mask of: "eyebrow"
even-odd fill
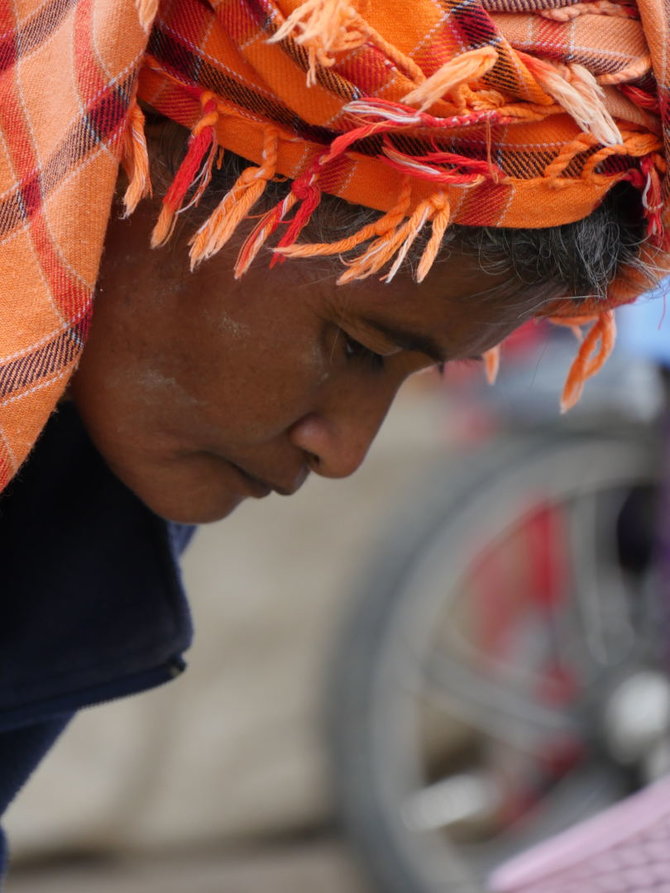
[[[391,340],[399,347],[405,350],[421,352],[430,357],[436,364],[447,363],[447,357],[439,343],[430,336],[398,328],[370,318],[365,318],[364,322]]]

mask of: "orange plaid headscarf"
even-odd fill
[[[155,246],[169,238],[177,214],[200,199],[223,146],[253,162],[192,239],[193,264],[210,256],[226,242],[277,174],[291,178],[283,201],[261,218],[242,247],[234,272],[240,276],[272,235],[278,232],[275,258],[357,251],[341,277],[343,281],[381,273],[392,278],[422,228],[432,227],[417,272],[420,281],[429,271],[448,225],[552,227],[587,216],[616,182],[628,181],[641,191],[648,227],[648,252],[655,261],[665,257],[668,180],[670,15],[664,0],[419,0],[408,4],[387,0],[165,0],[92,0],[0,0],[0,301],[0,488],[13,477],[68,382],[85,342],[93,290],[120,159],[130,177],[125,201],[129,212],[150,189],[140,99],[192,131],[187,153],[163,202],[153,239]],[[584,305],[572,323],[593,322],[580,348],[564,400],[574,402],[585,379],[601,366],[613,342],[612,306],[635,296],[623,280],[613,284],[608,302]],[[324,191],[381,211],[380,219],[335,244],[305,245],[298,239]],[[556,316],[570,316],[569,302],[551,309]]]

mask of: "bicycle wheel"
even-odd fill
[[[654,594],[651,538],[658,463],[653,443],[637,431],[605,433],[549,434],[494,444],[471,461],[467,478],[455,484],[453,467],[432,469],[423,499],[414,495],[372,563],[336,649],[329,695],[328,737],[332,751],[336,794],[348,835],[381,891],[388,893],[480,892],[490,871],[509,856],[616,801],[652,776],[661,762],[670,720],[670,691],[661,658],[664,618]]]

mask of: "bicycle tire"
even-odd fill
[[[440,463],[429,471],[424,489],[405,503],[370,563],[336,644],[328,687],[326,725],[338,811],[344,830],[366,871],[382,893],[480,893],[482,887],[445,858],[443,877],[426,876],[422,866],[422,851],[403,829],[393,800],[393,780],[386,777],[390,767],[384,765],[384,734],[379,732],[380,680],[388,671],[389,650],[400,625],[417,622],[416,610],[427,606],[409,603],[412,576],[417,566],[444,543],[449,544],[441,559],[448,573],[463,565],[510,522],[524,512],[524,493],[539,483],[558,499],[566,499],[579,490],[614,485],[647,485],[656,483],[657,447],[649,431],[623,429],[606,432],[546,432],[496,442],[469,459],[467,470],[455,485],[453,466]],[[425,616],[418,623],[430,626],[430,616]],[[428,604],[428,615],[439,607]]]

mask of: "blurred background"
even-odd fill
[[[606,370],[588,386],[584,401],[567,419],[558,417],[559,388],[575,349],[573,334],[532,325],[505,347],[499,385],[489,390],[479,364],[418,376],[403,390],[363,468],[346,482],[312,479],[291,501],[276,497],[243,505],[230,519],[201,529],[185,557],[184,572],[197,631],[186,674],[160,691],[85,711],[77,718],[6,817],[14,860],[7,893],[142,891],[224,893],[318,889],[322,893],[421,893],[482,891],[489,872],[510,856],[624,797],[668,771],[670,690],[667,680],[666,606],[657,595],[666,580],[661,519],[665,510],[665,328],[658,351],[634,333],[645,325],[658,334],[664,326],[661,303],[642,305]]]

